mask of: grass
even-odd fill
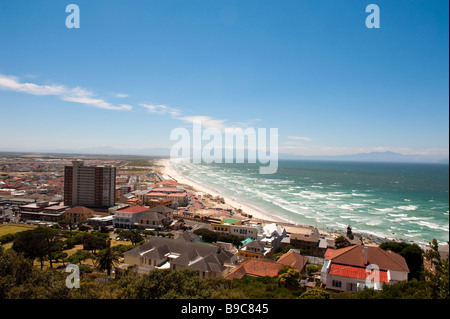
[[[0,224],[0,236],[7,234],[11,234],[33,229],[37,227],[33,225],[13,224]],[[78,244],[80,245],[75,245],[72,249],[64,250],[69,256],[73,255],[77,251],[83,249],[83,244]],[[129,245],[132,244],[128,241],[120,241],[112,238],[111,243],[111,247],[119,245]],[[93,266],[95,262],[91,259],[88,259],[82,262],[83,265],[88,265]],[[5,250],[10,249],[14,242],[10,242],[3,245],[2,246]],[[55,262],[54,261],[53,266],[55,268],[62,265],[66,265],[69,263]],[[48,269],[50,264],[48,260],[43,261],[44,269]],[[40,262],[36,259],[33,264],[38,267],[40,266]]]
[[[15,233],[33,229],[37,227],[38,226],[19,224],[0,224],[0,236],[2,236],[8,234],[13,234]]]

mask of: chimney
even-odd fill
[[[365,245],[363,248],[363,253],[364,263],[365,267],[368,263],[368,249]]]

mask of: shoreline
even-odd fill
[[[225,202],[225,205],[235,210],[241,209],[243,213],[253,216],[248,219],[254,219],[263,220],[269,222],[286,222],[280,218],[273,217],[255,208],[250,205],[240,202],[232,198],[227,195],[223,194],[219,191],[211,189],[211,188],[180,174],[172,165],[169,159],[163,159],[158,161],[158,165],[164,166],[163,175],[166,175],[180,183],[188,185],[195,189],[196,193],[205,194],[209,194],[215,197],[218,196],[223,198]]]
[[[222,194],[221,192],[213,189],[209,186],[206,186],[185,176],[180,173],[172,166],[171,159],[158,159],[157,164],[163,167],[162,174],[178,182],[189,186],[196,190],[193,192],[199,195],[209,194],[215,197],[219,196],[223,198],[226,204],[220,204],[225,209],[230,208],[235,212],[240,208],[244,214],[252,215],[252,218],[241,215],[242,219],[248,219],[252,222],[267,224],[265,223],[274,223],[279,224],[285,228],[287,233],[294,233],[301,228],[310,227],[316,227],[312,225],[306,225],[290,222],[279,217],[270,215],[248,204],[238,200],[236,200],[227,195]],[[364,244],[374,245],[378,245],[384,242],[400,242],[415,243],[408,241],[395,239],[395,238],[380,237],[374,234],[362,232],[354,232],[355,236],[360,237]],[[345,235],[345,230],[330,231],[326,231],[318,229],[321,235],[336,237],[341,235]],[[416,244],[423,245],[427,245],[424,243],[415,242]],[[237,212],[235,216],[236,217],[240,216]]]
[[[244,214],[252,215],[252,217],[247,217],[236,212],[236,217],[240,216],[243,219],[248,219],[252,222],[265,224],[270,223],[275,223],[283,226],[286,230],[286,232],[292,234],[300,231],[300,229],[315,227],[311,225],[294,224],[283,219],[271,216],[247,204],[240,202],[221,193],[220,191],[214,190],[187,177],[175,170],[170,161],[170,159],[163,159],[158,160],[157,164],[163,167],[162,171],[162,175],[165,175],[181,184],[185,184],[195,189],[195,194],[200,195],[209,194],[213,196],[219,196],[223,198],[225,202],[224,210],[228,207],[235,211],[240,208]],[[364,241],[369,244],[377,245],[385,240],[381,238],[359,234]],[[344,231],[338,232],[320,231],[319,229],[321,235],[336,237],[345,233]]]

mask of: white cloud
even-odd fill
[[[129,96],[128,94],[118,93],[114,93],[114,96],[120,98],[125,98]]]
[[[67,101],[84,104],[100,108],[112,110],[129,110],[133,107],[124,104],[117,106],[98,98],[94,98],[94,93],[81,87],[70,88],[63,85],[51,84],[53,85],[41,85],[33,83],[21,83],[18,78],[11,76],[7,76],[0,74],[0,89],[1,89],[35,95],[51,95],[60,97],[62,100]]]
[[[177,109],[169,107],[165,105],[160,105],[142,104],[138,104],[141,106],[147,109],[149,112],[159,114],[169,114],[173,117],[176,117],[181,115],[181,111]]]
[[[294,136],[289,136],[286,138],[296,140],[308,141],[311,141],[312,139],[308,137]]]
[[[224,130],[226,126],[224,124],[225,120],[220,120],[214,119],[208,116],[186,116],[184,117],[178,118],[186,123],[201,122],[202,128],[215,128],[220,130]]]

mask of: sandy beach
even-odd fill
[[[250,206],[235,200],[219,192],[206,187],[192,180],[187,178],[176,171],[171,164],[170,159],[163,159],[158,162],[158,165],[164,166],[163,174],[168,176],[173,179],[182,184],[185,184],[190,186],[196,190],[196,195],[202,195],[209,194],[215,197],[218,196],[224,198],[225,204],[219,205],[225,209],[229,208],[235,211],[240,208],[244,214],[252,215],[253,220],[257,219],[276,222],[281,222],[282,220],[272,216],[270,216]]]
[[[244,214],[252,215],[251,222],[260,222],[264,224],[273,222],[281,225],[286,229],[287,233],[292,233],[303,232],[299,229],[312,226],[287,223],[285,220],[267,214],[242,202],[237,201],[215,190],[209,188],[178,173],[172,165],[170,159],[160,159],[157,164],[163,167],[162,174],[178,182],[189,186],[195,189],[195,194],[203,196],[209,194],[215,197],[219,196],[223,198],[226,204],[219,204],[215,206],[225,209],[231,209],[235,212],[237,209],[241,209]],[[368,244],[373,244],[377,245],[377,242],[382,242],[381,238],[378,238],[370,236],[362,236],[364,241]],[[320,231],[323,235],[335,237],[342,235],[339,233]],[[242,215],[236,214],[235,217],[242,219],[245,219],[249,217]],[[205,209],[209,214],[210,210]]]

